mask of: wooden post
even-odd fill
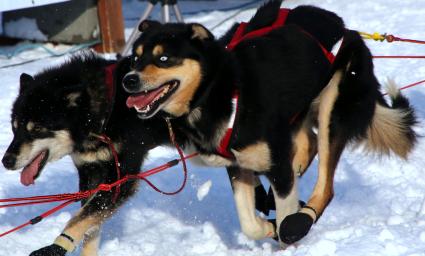
[[[98,13],[102,44],[98,47],[96,47],[96,50],[105,53],[119,53],[125,45],[124,26],[124,21],[122,13],[122,7],[121,0],[98,0]]]

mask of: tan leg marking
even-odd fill
[[[101,223],[106,217],[98,215],[92,215],[85,217],[81,216],[82,209],[81,208],[78,214],[74,217],[70,221],[62,233],[66,234],[74,239],[74,248],[65,247],[57,240],[62,238],[60,236],[55,240],[55,244],[57,244],[63,247],[68,251],[73,251],[77,245],[81,242],[87,230],[100,225]]]
[[[334,173],[339,156],[335,155],[336,147],[330,145],[330,128],[329,130],[331,114],[338,95],[338,86],[340,82],[342,74],[341,71],[337,71],[327,86],[322,92],[320,96],[320,101],[319,105],[318,118],[319,125],[318,130],[318,143],[319,163],[318,178],[311,196],[308,202],[308,205],[314,208],[319,216],[323,213],[324,209],[333,197],[333,181]]]
[[[238,151],[233,149],[231,150],[234,155],[239,166],[245,169],[247,169],[261,172],[262,171],[268,171],[272,165],[270,148],[266,142],[260,141],[256,143],[248,146]]]
[[[240,170],[235,176],[231,178],[232,183],[234,192],[234,197],[238,214],[241,227],[243,233],[251,239],[262,239],[268,237],[274,237],[276,233],[273,224],[267,221],[256,215],[255,208],[255,194],[254,187],[256,182],[258,182],[253,172],[248,170]]]
[[[312,130],[313,125],[309,115],[303,120],[303,123],[298,131],[293,137],[293,152],[292,167],[296,176],[302,176],[307,169],[314,157],[317,153],[317,140],[316,136]]]
[[[277,234],[279,234],[279,229],[282,222],[286,216],[296,213],[299,209],[299,198],[297,182],[297,178],[294,174],[294,178],[293,185],[290,192],[289,193],[285,198],[279,196],[276,190],[273,185],[272,187],[276,208],[276,220]]]
[[[82,249],[81,254],[80,256],[94,256],[98,255],[98,250],[100,242],[100,226],[96,227],[93,227],[92,230],[89,230],[84,237],[83,241],[83,245]]]

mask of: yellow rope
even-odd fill
[[[359,32],[360,35],[365,39],[371,39],[376,41],[380,41],[382,42],[386,40],[386,34],[381,34],[377,32],[376,32],[372,34],[363,32]]]

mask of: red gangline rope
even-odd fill
[[[117,152],[110,138],[105,135],[95,135],[95,137],[108,144],[114,157],[115,165],[116,171],[117,169],[118,180],[110,184],[101,184],[96,188],[91,190],[72,193],[28,197],[16,198],[0,199],[0,203],[10,203],[1,205],[0,208],[5,208],[23,206],[28,205],[50,203],[54,202],[67,201],[55,207],[54,207],[29,221],[1,234],[0,232],[0,238],[25,227],[31,224],[33,225],[38,223],[44,218],[60,210],[70,204],[91,196],[100,191],[110,191],[114,188],[116,189],[113,199],[114,203],[119,193],[119,189],[120,185],[132,179],[139,179],[143,180],[156,191],[165,195],[174,195],[180,193],[184,188],[187,182],[187,166],[185,160],[195,157],[199,153],[194,153],[187,156],[184,156],[183,152],[176,142],[174,133],[170,121],[166,118],[170,137],[172,143],[177,149],[180,159],[175,159],[168,162],[167,163],[138,174],[129,174],[121,178],[121,170]],[[181,186],[175,192],[166,192],[161,190],[146,178],[147,177],[163,171],[176,165],[181,161],[183,165],[184,178]]]

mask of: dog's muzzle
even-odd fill
[[[123,79],[122,85],[123,83],[123,88],[129,93],[135,93],[140,92],[140,79],[138,75],[136,74],[127,74]]]
[[[3,158],[2,161],[3,164],[6,169],[10,169],[9,170],[14,168],[16,163],[16,156],[14,154],[6,153]]]

